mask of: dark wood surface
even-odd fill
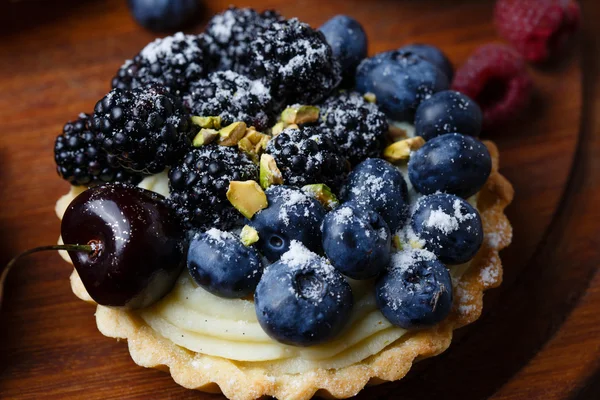
[[[496,141],[501,151],[501,171],[515,184],[516,200],[507,212],[515,230],[513,245],[502,254],[506,274],[502,287],[486,294],[484,315],[474,324],[459,331],[451,348],[440,357],[420,363],[403,381],[364,390],[357,398],[420,399],[593,399],[600,397],[600,217],[600,87],[598,82],[600,45],[599,6],[596,0],[582,1],[585,23],[580,38],[558,64],[532,70],[536,89],[534,101],[523,119],[484,137]],[[69,188],[55,175],[52,144],[65,121],[90,110],[108,89],[111,76],[125,59],[131,57],[155,36],[133,24],[123,1],[28,1],[13,3],[1,0],[0,9],[0,264],[24,249],[56,242],[60,225],[54,214],[54,201]],[[55,254],[40,254],[23,261],[9,278],[5,301],[0,314],[0,398],[5,399],[96,399],[171,398],[219,399],[223,397],[185,390],[175,384],[167,374],[138,367],[131,360],[125,345],[104,337],[96,330],[93,309],[73,296],[68,279],[71,269]],[[236,5],[279,9],[285,16],[297,16],[316,27],[336,13],[352,14],[364,24],[370,38],[370,53],[395,48],[412,41],[433,43],[444,49],[457,66],[480,44],[498,40],[491,22],[493,2],[477,0],[446,1],[420,0],[312,0],[294,1],[236,1]],[[226,7],[231,1],[205,1],[206,9],[195,30],[201,29],[210,15]]]

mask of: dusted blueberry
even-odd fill
[[[187,266],[190,274],[197,284],[215,295],[228,298],[240,298],[245,297],[253,293],[262,275],[263,269],[259,256],[255,249],[243,245],[233,234],[213,228],[204,233],[196,236],[190,241],[187,258]]]
[[[433,64],[446,74],[449,82],[452,82],[454,74],[454,69],[452,64],[444,53],[438,48],[434,46],[425,44],[411,44],[401,47],[399,51],[411,52],[423,58]]]
[[[435,94],[420,104],[417,110],[415,118],[415,127],[416,135],[423,137],[426,140],[448,133],[456,132],[469,136],[478,137],[481,131],[482,123],[482,112],[479,106],[469,97],[461,93],[454,91],[443,91]]]
[[[331,340],[340,332],[348,321],[353,307],[353,299],[351,287],[342,275],[337,271],[323,258],[316,255],[294,240],[288,252],[284,254],[280,260],[267,268],[256,290],[254,299],[257,318],[264,331],[272,338],[283,343],[298,346],[311,346]]]
[[[487,180],[491,172],[492,162],[490,154],[486,146],[478,140],[472,137],[454,133],[440,136],[432,139],[411,155],[408,166],[409,177],[412,184],[419,193],[426,194],[432,194],[438,192],[448,193],[467,198],[478,192]]]
[[[199,0],[128,0],[128,4],[134,18],[138,23],[148,29],[156,31],[176,30],[182,28],[196,16],[201,7]]]
[[[367,56],[368,39],[366,34],[360,23],[355,19],[345,15],[337,15],[324,23],[319,29],[324,34],[327,41],[331,47],[334,55],[341,65],[344,78],[351,79],[354,77],[356,69],[361,60]]]
[[[320,226],[326,212],[322,205],[316,200],[298,188],[283,186],[271,186],[265,191],[269,206],[255,214],[248,224],[258,231],[259,239],[257,245],[262,254],[271,262],[277,261],[283,254],[289,250],[292,240],[297,240],[309,249],[319,253],[321,249],[321,235]]]
[[[367,207],[363,207],[350,201],[327,214],[323,223],[323,248],[328,258],[337,270],[353,279],[369,279],[377,276],[388,263],[390,258],[391,236],[388,226],[379,214]]]
[[[378,279],[375,286],[377,306],[383,314],[392,324],[405,329],[416,329],[430,327],[444,320],[451,310],[453,298],[451,276],[447,269],[432,253],[422,250],[411,250],[397,253],[392,256],[391,264]]]
[[[423,197],[418,200],[411,222],[411,226],[417,237],[424,241],[425,248],[435,254],[443,263],[452,265],[465,263],[472,259],[481,247],[484,234],[481,218],[477,210],[466,201],[456,196],[447,194],[436,194]]]
[[[358,66],[356,76],[356,89],[362,93],[372,92],[376,97],[378,106],[392,119],[400,122],[405,121],[413,123],[415,112],[420,103],[435,93],[449,88],[449,81],[445,74],[437,67],[414,53],[397,51],[389,51],[364,60]]]
[[[342,190],[341,195],[343,201],[353,200],[361,205],[370,207],[381,216],[388,225],[392,233],[404,225],[408,204],[408,189],[402,173],[393,165],[382,159],[371,158],[361,162],[350,174],[347,183]]]

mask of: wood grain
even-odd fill
[[[422,363],[401,382],[365,390],[358,398],[448,399],[532,399],[600,398],[597,386],[587,384],[600,372],[600,274],[598,270],[600,263],[600,158],[600,88],[597,81],[600,27],[596,27],[600,9],[596,0],[583,1],[585,24],[580,40],[558,65],[531,70],[536,84],[535,101],[523,119],[485,136],[499,143],[503,173],[514,183],[518,195],[508,214],[515,227],[515,244],[502,254],[506,278],[502,287],[486,295],[484,316],[475,324],[460,331],[450,350],[439,357]],[[55,242],[60,227],[53,210],[55,200],[69,188],[54,172],[53,143],[64,122],[91,108],[109,88],[110,79],[124,59],[129,58],[155,36],[133,24],[123,1],[62,1],[0,2],[0,236],[0,263],[26,248]],[[9,279],[4,307],[0,312],[0,399],[77,399],[172,398],[219,399],[223,397],[188,391],[174,384],[168,374],[135,366],[124,344],[103,337],[95,327],[93,308],[77,300],[69,289],[69,267],[53,254],[31,256]],[[316,27],[336,13],[352,14],[363,23],[369,36],[371,54],[410,42],[428,42],[442,47],[457,66],[479,45],[498,39],[491,23],[492,1],[377,0],[237,1],[236,5],[279,9],[286,16],[297,16]],[[200,30],[210,15],[225,8],[231,1],[206,1],[205,13],[195,30]]]

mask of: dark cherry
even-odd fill
[[[185,264],[183,230],[177,218],[160,195],[137,187],[121,184],[112,184],[88,189],[73,200],[64,214],[61,227],[62,238],[65,243],[77,245],[92,245],[92,252],[68,251],[75,267],[88,293],[100,305],[129,308],[144,308],[157,301],[170,291]]]

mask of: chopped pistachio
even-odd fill
[[[416,240],[412,239],[409,242],[410,246],[414,249],[423,249],[423,247],[424,247],[422,243]]]
[[[239,121],[231,124],[219,130],[219,144],[225,146],[232,146],[237,145],[238,141],[245,135],[246,131],[246,123]]]
[[[339,205],[339,201],[335,195],[327,185],[323,184],[313,184],[302,187],[302,190],[313,197],[321,203],[327,210],[331,210],[335,208]]]
[[[368,92],[363,95],[363,96],[366,101],[370,103],[376,103],[376,96],[375,94],[371,92]]]
[[[273,126],[271,130],[271,134],[274,136],[276,136],[280,134],[286,127],[286,124],[282,122],[279,122]]]
[[[298,125],[296,124],[291,124],[287,126],[286,129],[300,129]]]
[[[239,149],[248,154],[256,164],[259,162],[260,155],[265,151],[267,144],[271,137],[270,136],[257,131],[254,127],[248,127],[243,138],[239,140],[238,145]]]
[[[415,136],[415,128],[412,124],[405,122],[400,122],[390,121],[389,126],[388,132],[388,136],[393,142]]]
[[[215,140],[215,138],[219,136],[219,132],[214,129],[202,128],[198,134],[194,137],[193,142],[193,147],[200,147],[208,144]]]
[[[222,120],[220,116],[210,116],[206,117],[200,116],[192,116],[191,119],[192,123],[201,127],[201,128],[212,129],[217,129],[217,130],[221,128],[221,122]]]
[[[245,225],[242,229],[240,236],[241,242],[246,246],[250,246],[255,243],[259,241],[259,235],[258,231],[254,228],[248,225]]]
[[[417,137],[405,139],[394,143],[386,147],[383,152],[383,158],[392,163],[395,163],[403,161],[407,161],[410,157],[411,152],[417,150],[425,144],[424,138],[417,136]]]
[[[319,108],[315,106],[301,105],[297,105],[295,106],[287,107],[281,114],[281,121],[287,124],[295,124],[300,125],[308,123],[316,122],[319,117]]]
[[[266,195],[258,183],[252,180],[246,181],[231,181],[226,195],[231,204],[243,215],[250,220],[255,213],[267,207],[268,203]]]
[[[392,242],[392,246],[396,249],[401,251],[403,248],[402,242],[399,236],[394,234]]]
[[[266,189],[272,185],[279,185],[283,184],[283,178],[281,172],[278,167],[274,158],[270,154],[266,154],[266,153],[261,155],[260,162],[260,167],[259,178],[260,184],[262,188]]]

